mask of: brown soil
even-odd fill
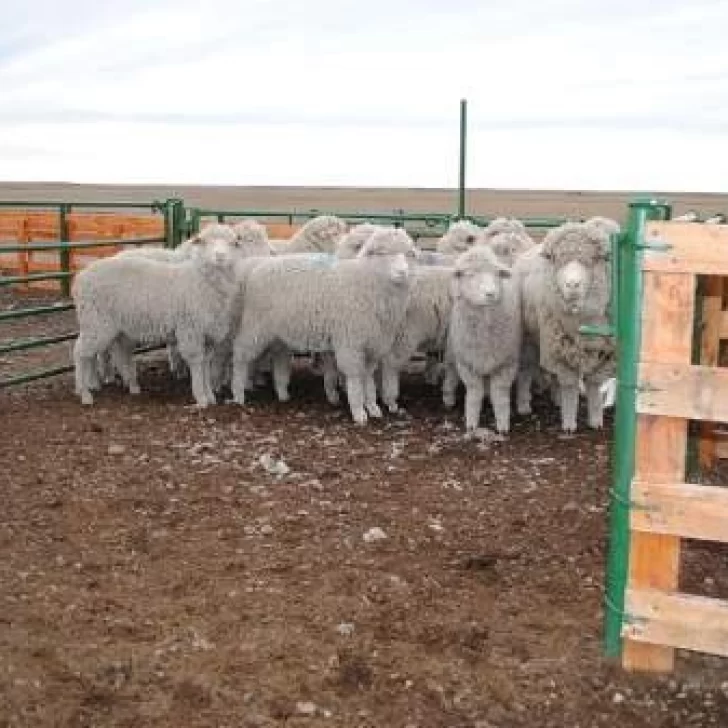
[[[682,656],[674,676],[628,675],[601,657],[601,629],[610,431],[561,438],[553,410],[542,401],[535,416],[517,419],[509,440],[484,446],[462,440],[460,416],[444,414],[434,392],[413,375],[405,379],[404,399],[411,417],[386,419],[361,429],[323,400],[321,382],[301,368],[294,380],[292,403],[275,404],[269,391],[257,392],[244,412],[228,404],[200,412],[190,407],[186,383],[170,383],[161,355],[144,365],[140,398],[107,387],[92,409],[79,406],[69,375],[0,393],[3,514],[0,533],[0,726],[401,726],[483,728],[490,726],[725,726],[728,722],[728,669],[718,657]],[[686,549],[686,586],[705,594],[728,595],[727,558],[720,549]],[[284,476],[270,475],[260,458],[282,458],[292,471]],[[363,535],[378,526],[387,537],[368,543]]]
[[[325,404],[321,382],[302,369],[296,374],[290,404],[277,404],[266,389],[255,394],[244,412],[228,404],[200,412],[191,407],[187,383],[170,382],[162,354],[152,354],[142,368],[143,395],[133,398],[110,386],[90,409],[77,403],[70,374],[0,392],[0,488],[5,512],[0,520],[0,726],[219,728],[326,725],[350,728],[668,727],[728,725],[728,664],[722,659],[682,653],[673,676],[630,675],[602,658],[601,631],[611,429],[561,438],[553,408],[541,401],[533,417],[517,419],[509,440],[484,446],[462,440],[460,414],[444,414],[435,392],[413,375],[404,381],[403,396],[410,415],[355,427],[346,414]],[[449,209],[452,192],[435,191],[414,202],[413,191],[361,191],[354,202],[341,191],[299,190],[282,199],[249,189],[202,201],[210,189],[197,188],[202,203],[223,206],[324,206],[333,200],[351,209]],[[559,204],[533,193],[482,192],[476,212],[526,214],[616,214],[624,202],[563,192]],[[689,543],[683,552],[684,590],[728,598],[728,555],[723,548]],[[0,376],[69,361],[68,343],[53,348],[0,356]],[[0,324],[0,340],[74,330],[73,313]],[[124,194],[143,199],[188,189],[95,188],[96,198]],[[2,295],[0,307],[46,303],[49,297]],[[291,472],[278,477],[267,472],[265,456],[284,459]],[[68,199],[70,187],[46,185],[45,194]],[[703,210],[720,210],[724,198],[705,196]],[[705,476],[719,486],[728,482],[725,469]],[[373,527],[382,529],[387,538],[369,542],[364,537]],[[90,200],[89,188],[77,188],[78,197]]]

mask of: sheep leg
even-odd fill
[[[458,365],[458,373],[466,388],[465,407],[465,413],[466,431],[473,434],[478,428],[485,390],[483,377],[466,366]]]
[[[141,394],[137,376],[137,369],[133,354],[134,350],[134,342],[123,336],[119,336],[113,343],[110,351],[111,355],[111,361],[114,369],[120,373],[123,383],[127,387],[130,394],[135,395]]]
[[[397,365],[392,358],[385,358],[382,363],[381,371],[382,387],[382,400],[390,413],[395,414],[399,411],[398,401],[399,393],[399,379],[400,373]]]
[[[588,379],[585,383],[587,401],[588,423],[589,427],[593,429],[602,429],[603,425],[603,415],[604,401],[601,389],[601,383],[594,380]]]
[[[225,386],[229,384],[230,377],[229,373],[232,350],[231,341],[227,338],[215,346],[211,354],[209,368],[210,387],[213,392],[218,392]]]
[[[493,408],[495,419],[497,432],[501,434],[508,434],[510,427],[510,418],[511,390],[513,381],[516,375],[515,369],[509,369],[492,375],[491,374],[489,386],[491,403]]]
[[[517,410],[520,415],[529,415],[532,411],[532,403],[531,401],[532,395],[531,391],[534,373],[532,366],[528,365],[519,368],[517,376]]]
[[[455,408],[457,388],[460,381],[457,369],[452,363],[448,362],[445,365],[445,372],[442,387],[442,393],[443,405],[448,409]]]
[[[216,404],[217,400],[212,385],[211,366],[215,351],[215,349],[211,347],[205,347],[203,357],[203,366],[202,370],[203,378],[203,386],[208,404]]]
[[[432,386],[437,386],[440,379],[441,374],[439,356],[436,352],[426,352],[426,363],[424,373],[424,378],[426,383]]]
[[[81,331],[74,345],[73,351],[75,370],[75,380],[76,392],[80,395],[82,405],[93,405],[91,390],[98,381],[97,358],[100,352],[106,351],[111,345],[114,337],[105,333],[102,325],[98,322],[97,325],[88,327],[92,333]]]
[[[174,339],[170,339],[167,344],[167,353],[170,372],[175,379],[183,379],[186,373],[186,364],[180,353],[177,345]]]
[[[192,393],[198,407],[203,408],[211,403],[208,390],[209,380],[205,372],[209,359],[205,347],[204,341],[190,332],[178,332],[176,337],[180,354],[189,368],[191,380]]]
[[[250,327],[242,328],[233,342],[233,361],[232,388],[233,400],[236,404],[245,405],[245,391],[248,387],[249,375],[252,363],[265,351],[270,343],[267,338]]]
[[[579,395],[579,382],[578,377],[569,377],[567,378],[559,377],[558,382],[560,398],[560,402],[562,429],[565,433],[573,434],[577,429],[577,418]]]
[[[367,369],[364,358],[362,353],[347,349],[335,351],[337,365],[339,369],[345,376],[349,406],[353,420],[360,425],[366,424],[368,418],[365,406]]]
[[[368,415],[373,418],[382,418],[382,412],[377,402],[377,388],[374,376],[377,365],[377,361],[366,363],[365,390],[365,408]]]
[[[334,406],[338,406],[340,402],[339,385],[339,372],[337,367],[336,360],[332,352],[324,352],[320,357],[320,367],[322,371],[325,392],[327,401]]]
[[[290,400],[290,395],[288,390],[291,376],[291,356],[288,350],[282,349],[274,352],[272,356],[272,367],[274,387],[277,397],[280,402],[286,402]]]

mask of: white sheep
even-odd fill
[[[610,294],[609,235],[598,225],[570,222],[550,231],[541,244],[527,251],[516,263],[514,269],[519,279],[523,301],[524,331],[524,347],[518,385],[518,410],[522,415],[530,412],[530,385],[538,364],[557,378],[563,431],[568,433],[575,432],[580,382],[583,378],[587,399],[589,427],[601,428],[603,424],[603,401],[600,387],[614,372],[614,344],[609,338],[584,336],[580,332],[581,325],[607,324]]]
[[[367,222],[365,222],[354,226],[338,240],[334,249],[334,253],[338,259],[348,259],[356,257],[364,244],[374,232],[383,228],[383,226]]]
[[[529,237],[525,226],[522,222],[515,218],[501,217],[497,217],[486,226],[482,232],[484,241],[487,242],[492,238],[503,233],[512,233]]]
[[[483,229],[470,221],[466,220],[460,220],[451,223],[445,234],[441,237],[436,246],[436,252],[445,256],[458,256],[483,240]]]
[[[466,387],[465,410],[466,430],[471,433],[477,432],[485,389],[485,379],[489,380],[490,397],[494,412],[497,432],[504,434],[510,430],[510,391],[518,371],[522,332],[520,293],[509,268],[503,265],[488,246],[479,245],[458,257],[452,277],[452,293],[453,299],[448,336],[448,357],[454,361],[457,373]],[[458,378],[446,376],[445,385],[453,389],[446,395],[454,401],[454,387]]]
[[[441,266],[417,266],[413,269],[410,294],[404,319],[390,351],[383,357],[381,369],[381,388],[382,400],[391,413],[399,412],[398,402],[400,373],[419,349],[425,348],[432,359],[445,351],[452,302],[451,297],[451,287],[453,268]]]
[[[376,400],[372,374],[379,360],[389,351],[405,314],[409,291],[409,262],[415,255],[414,243],[403,229],[386,228],[375,232],[353,260],[324,260],[314,256],[287,256],[262,262],[251,270],[243,281],[243,308],[240,327],[234,343],[233,372],[233,395],[237,403],[244,404],[248,366],[272,343],[278,341],[293,352],[334,352],[337,366],[345,376],[350,409],[356,423],[365,423],[368,416],[381,416]]]
[[[319,215],[307,221],[289,240],[279,241],[271,241],[271,245],[275,253],[279,254],[304,253],[333,253],[339,239],[347,232],[348,226],[345,220],[333,215]]]
[[[80,332],[74,347],[76,387],[83,404],[93,404],[91,389],[95,385],[97,355],[116,343],[123,360],[122,373],[132,393],[139,392],[135,370],[131,362],[131,343],[165,343],[173,337],[190,370],[195,401],[201,408],[215,401],[209,382],[210,345],[222,341],[229,331],[233,304],[240,286],[235,273],[235,235],[229,227],[220,225],[207,227],[192,243],[194,253],[187,260],[174,264],[139,256],[116,256],[96,261],[79,273],[74,282],[73,292]]]
[[[500,262],[509,267],[513,266],[516,260],[535,244],[528,234],[524,232],[509,231],[505,231],[488,236],[485,236],[485,244],[491,248]]]

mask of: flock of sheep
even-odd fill
[[[247,390],[264,383],[269,370],[278,400],[287,400],[293,354],[314,353],[329,403],[338,404],[340,387],[345,388],[352,417],[358,423],[382,416],[379,401],[391,412],[398,412],[399,375],[417,352],[427,353],[427,381],[441,385],[444,407],[455,407],[457,386],[464,383],[466,431],[478,433],[484,396],[488,391],[498,433],[509,432],[513,384],[519,414],[530,413],[533,386],[549,387],[560,410],[563,431],[575,432],[580,391],[586,395],[589,427],[600,428],[603,420],[603,385],[614,376],[614,343],[607,337],[583,337],[580,326],[606,323],[610,298],[609,239],[620,227],[606,217],[562,224],[536,245],[519,220],[499,217],[484,228],[466,220],[453,222],[432,253],[418,249],[405,229],[367,223],[350,227],[341,218],[325,215],[308,220],[290,241],[269,241],[265,226],[250,218],[233,225],[211,223],[176,249],[152,248],[129,249],[92,263],[77,275],[73,290],[80,333],[74,347],[76,390],[85,405],[93,402],[92,391],[119,375],[131,393],[139,393],[133,350],[137,344],[168,344],[171,370],[180,376],[188,369],[194,398],[200,408],[213,403],[228,386],[236,403],[244,404]]]

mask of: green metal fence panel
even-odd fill
[[[625,233],[619,237],[617,258],[612,262],[616,267],[618,312],[616,324],[617,342],[617,395],[615,421],[615,439],[613,451],[613,484],[611,492],[609,522],[609,546],[606,571],[604,643],[606,655],[617,658],[621,653],[622,645],[621,631],[623,619],[629,555],[629,521],[631,486],[634,473],[636,448],[636,403],[637,373],[641,339],[642,285],[641,259],[644,246],[644,231],[647,220],[669,218],[670,205],[653,200],[641,200],[630,203],[628,220]]]

